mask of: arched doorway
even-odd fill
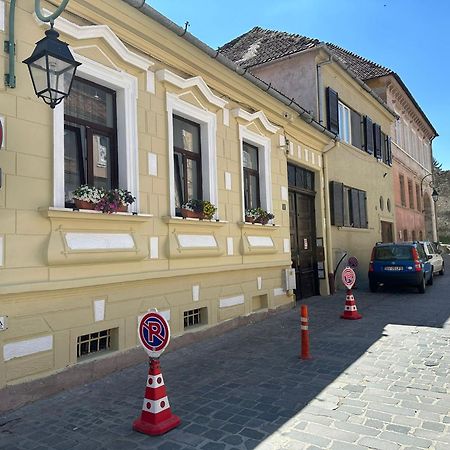
[[[425,234],[426,239],[432,241],[433,239],[433,230],[432,209],[431,200],[429,195],[425,193],[423,204],[424,208],[425,224]]]

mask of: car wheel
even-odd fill
[[[427,283],[427,285],[431,285],[429,286],[433,285],[434,277],[433,279],[434,275],[433,270],[431,270],[430,278],[429,279]]]
[[[426,288],[426,284],[425,275],[424,275],[421,280],[421,281],[417,287],[418,288],[418,292],[422,294],[425,293]]]
[[[369,281],[369,287],[370,291],[374,293],[377,292],[378,286],[377,282],[375,281]]]
[[[442,275],[440,276],[444,275],[445,271],[444,264],[443,262],[441,270],[439,271],[439,275]]]

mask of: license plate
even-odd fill
[[[383,269],[386,271],[402,271],[403,269],[403,267],[399,266],[387,266]]]

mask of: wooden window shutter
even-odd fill
[[[392,153],[391,138],[392,137],[388,136],[386,138],[386,146],[387,160],[387,164],[391,166],[392,166]]]
[[[377,159],[381,159],[382,158],[381,149],[381,126],[375,123],[373,124],[374,144],[374,154]]]
[[[343,183],[332,181],[330,183],[330,198],[331,220],[331,224],[335,226],[344,226],[344,207],[343,196],[344,194]]]
[[[387,157],[386,140],[386,136],[382,131],[381,133],[381,155],[383,162],[387,164]]]
[[[360,114],[355,111],[351,110],[351,141],[352,145],[361,149],[363,148],[362,131],[362,119]]]
[[[360,224],[361,229],[362,228],[368,228],[367,206],[366,197],[366,192],[364,191],[358,191],[359,199]]]
[[[353,227],[357,228],[361,228],[361,223],[359,205],[359,190],[355,189],[351,189],[351,217],[353,225]]]
[[[326,105],[327,117],[327,129],[331,132],[337,134],[339,133],[339,125],[338,102],[338,94],[334,90],[327,86],[326,93],[326,97],[327,101]]]
[[[368,117],[364,115],[364,139],[365,149],[369,154],[373,154],[374,152],[374,141],[373,128],[373,124],[372,120]]]

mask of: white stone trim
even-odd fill
[[[159,238],[157,237],[150,237],[149,240],[149,248],[150,246],[149,253],[149,258],[152,259],[158,259],[159,257]]]
[[[171,313],[170,309],[168,310],[158,311],[158,313],[162,316],[169,322],[171,318]]]
[[[77,40],[84,40],[100,38],[106,41],[108,44],[123,61],[140,69],[146,71],[155,64],[152,61],[129,50],[111,29],[106,25],[94,25],[80,26],[60,16],[55,21],[55,27],[58,32],[65,34]],[[39,23],[41,27],[48,27],[48,24],[40,21],[34,13],[35,20]],[[44,14],[50,14],[51,12],[45,9],[44,10]]]
[[[162,82],[166,82],[175,86],[181,89],[188,89],[193,87],[197,87],[202,93],[209,103],[223,109],[228,103],[227,101],[214,94],[205,82],[200,76],[193,77],[188,79],[185,79],[166,69],[162,69],[156,72],[156,77],[158,81]]]
[[[258,111],[254,113],[250,113],[241,108],[237,108],[230,111],[234,117],[238,117],[249,122],[254,122],[257,118],[264,127],[266,131],[273,134],[277,132],[279,128],[271,123],[267,118],[263,111]],[[284,144],[279,145],[285,145]]]
[[[229,127],[230,123],[230,118],[229,109],[225,108],[223,108],[223,122],[224,126],[225,126]]]
[[[49,335],[27,340],[17,341],[5,344],[3,348],[3,357],[4,361],[8,361],[12,359],[30,355],[41,352],[52,350],[53,346],[53,335]]]
[[[157,176],[158,172],[158,167],[157,154],[150,152],[148,152],[148,174],[151,176]]]
[[[281,296],[286,294],[286,291],[282,288],[275,288],[273,292],[274,296]]]
[[[244,178],[243,171],[243,143],[246,142],[256,146],[259,151],[259,158],[260,168],[259,166],[260,196],[261,204],[262,208],[272,213],[272,190],[271,167],[271,141],[269,138],[260,135],[249,130],[243,125],[239,125],[240,153],[240,160],[241,182],[242,187]],[[245,206],[243,187],[241,193],[242,216],[245,221]]]
[[[1,149],[5,148],[6,134],[6,127],[5,118],[4,116],[0,116],[0,121],[2,126],[3,132],[3,140],[1,144],[0,149]]]
[[[234,254],[234,244],[233,237],[227,237],[227,255],[229,256],[233,256]]]
[[[200,286],[198,285],[193,285],[192,288],[192,300],[196,302],[198,302],[200,297]]]
[[[244,295],[239,295],[237,296],[229,297],[225,298],[221,298],[219,301],[219,308],[223,308],[244,304],[245,300],[245,299]]]
[[[4,251],[5,247],[4,243],[5,239],[4,236],[0,235],[0,267],[3,267],[4,265]]]
[[[302,146],[298,145],[297,150],[298,155],[298,159],[302,160],[300,159],[302,159],[302,154],[301,147]]]
[[[290,244],[290,240],[289,238],[285,238],[283,241],[283,249],[284,253],[290,253],[291,249]]]
[[[136,248],[134,240],[132,235],[128,233],[95,233],[83,232],[79,233],[75,232],[68,232],[64,234],[64,238],[69,249],[74,251],[95,250],[132,250]]]
[[[260,276],[258,277],[257,278],[257,289],[260,290],[262,289],[262,277]]]
[[[75,59],[83,64],[77,68],[77,76],[107,87],[116,91],[117,119],[118,160],[119,172],[119,187],[128,189],[136,199],[136,209],[139,213],[139,186],[137,115],[137,101],[138,83],[137,78],[124,72],[118,72],[80,55],[74,54]],[[53,133],[54,141],[54,207],[65,207],[64,192],[64,101],[54,109],[53,119],[54,127]]]
[[[288,201],[289,197],[288,196],[288,188],[285,186],[281,186],[281,200],[284,201]]]
[[[271,237],[269,236],[247,236],[247,238],[248,242],[251,247],[274,247],[274,243]]]
[[[0,31],[4,31],[5,29],[5,2],[4,0],[0,0]]]
[[[232,176],[230,172],[226,172],[224,173],[225,189],[231,191],[232,189]]]
[[[218,244],[215,237],[212,235],[185,234],[177,234],[177,238],[180,248],[218,248]]]
[[[167,107],[169,174],[170,212],[171,216],[175,216],[175,191],[174,168],[173,135],[173,115],[175,114],[200,124],[201,135],[202,181],[203,199],[208,200],[218,208],[217,168],[216,145],[216,141],[217,119],[216,114],[202,109],[180,99],[174,94],[168,92],[166,95]],[[218,211],[216,211],[214,218],[218,218]]]
[[[149,70],[147,70],[146,75],[147,73],[146,82],[146,88],[147,92],[154,94],[155,94],[156,90],[155,75],[153,71]]]
[[[94,321],[96,322],[103,321],[105,317],[105,306],[106,300],[104,299],[96,299],[98,300],[94,300]]]

